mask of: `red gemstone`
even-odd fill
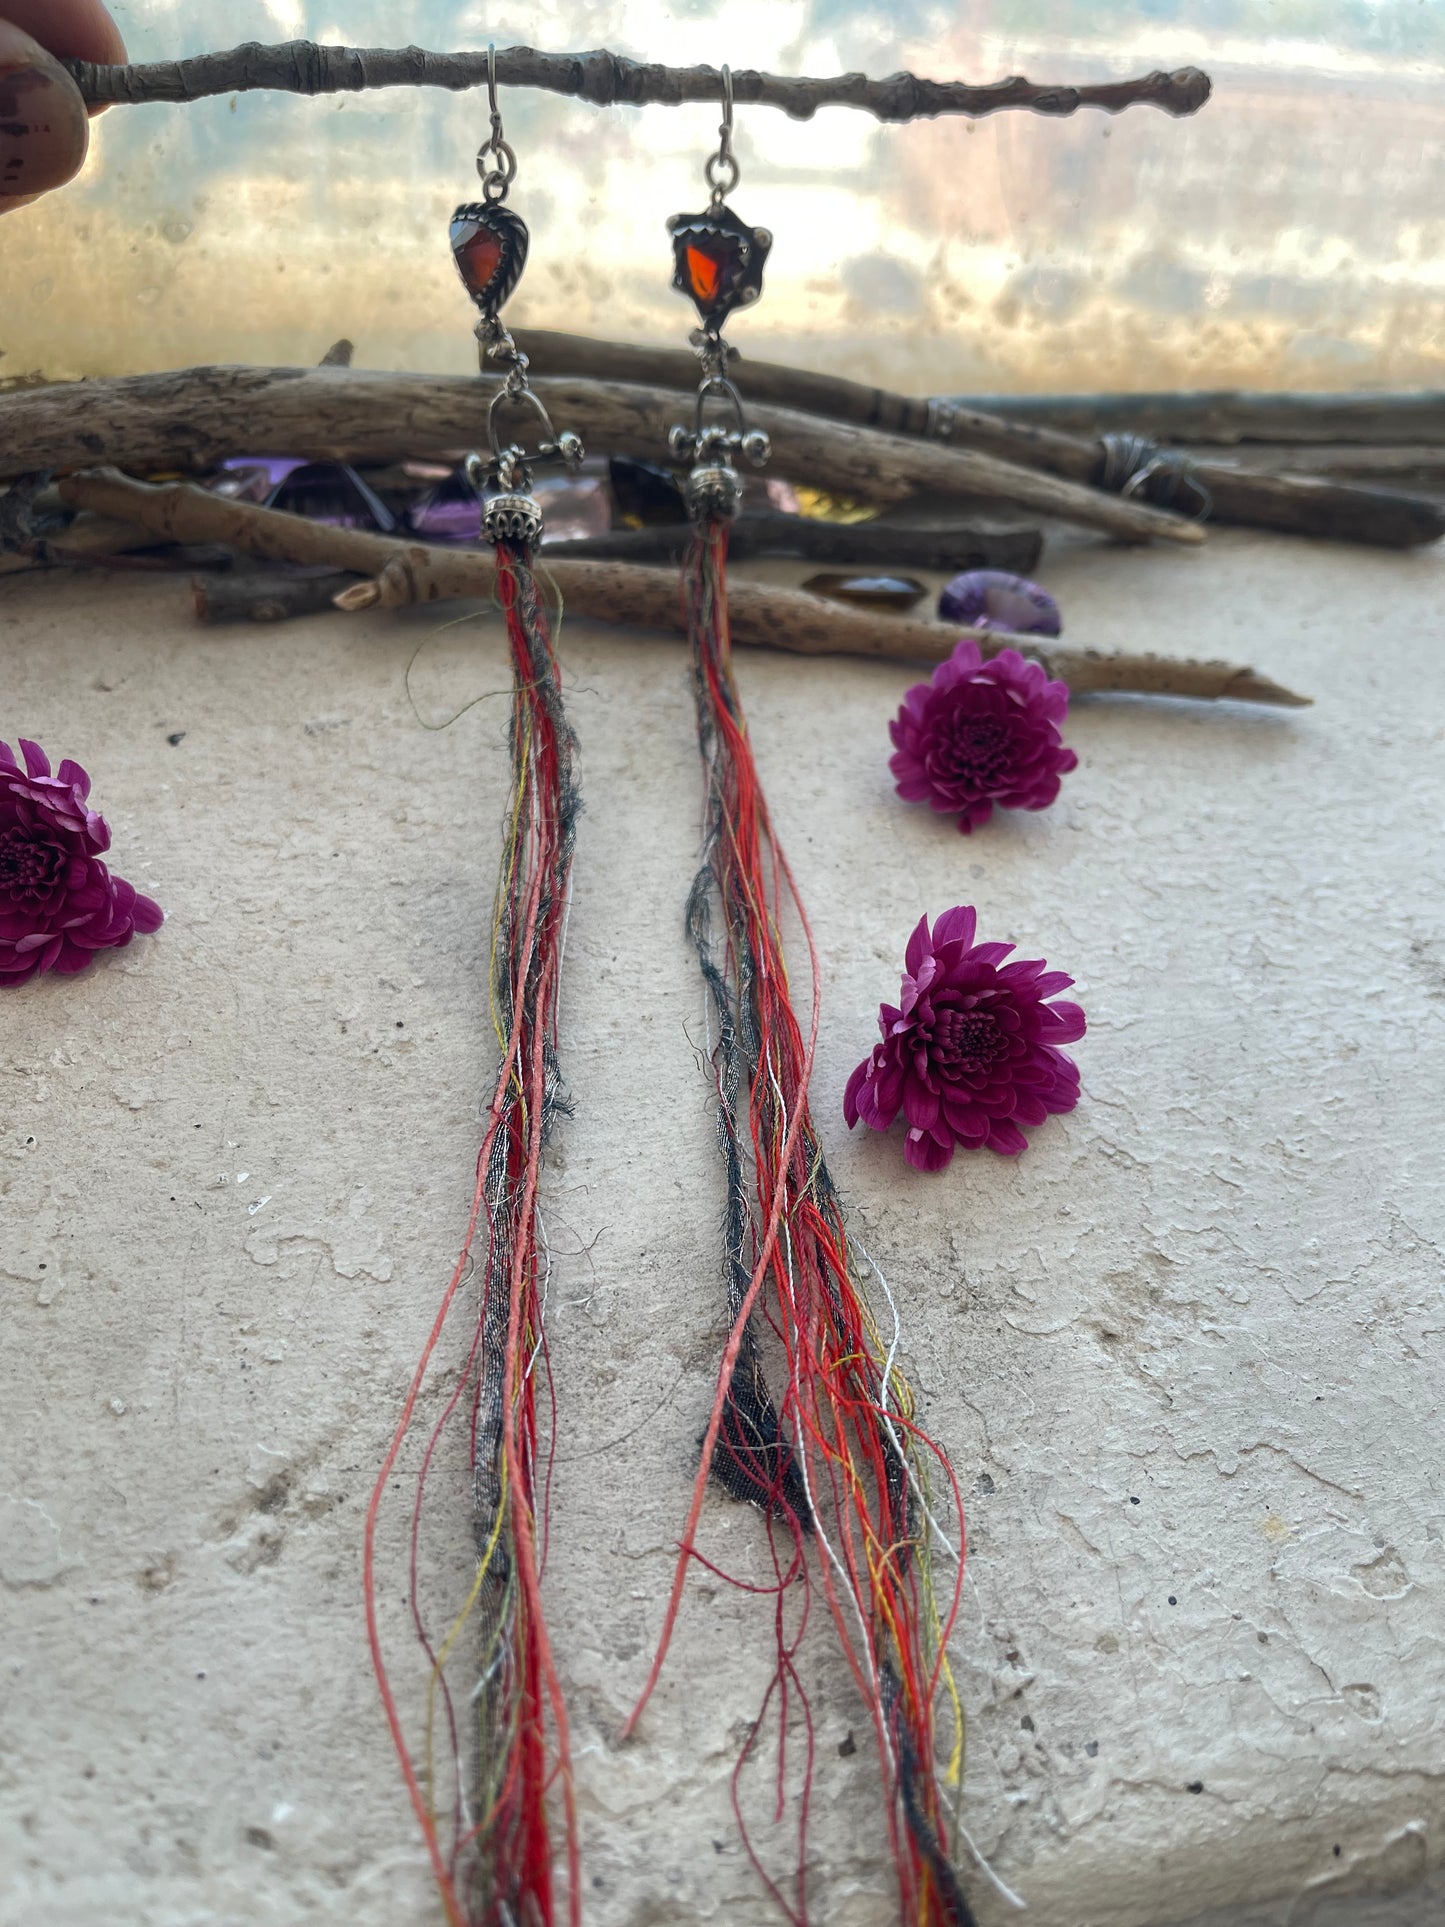
[[[484,226],[477,226],[469,237],[458,241],[454,250],[458,267],[469,292],[480,299],[494,279],[503,259],[504,245],[500,236]]]
[[[692,299],[705,306],[715,303],[733,281],[739,261],[740,249],[737,237],[723,233],[688,238],[684,248],[685,270]]]

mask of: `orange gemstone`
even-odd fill
[[[686,261],[690,290],[694,299],[706,303],[714,302],[719,291],[723,265],[721,259],[690,243],[686,248]]]
[[[502,238],[485,227],[478,227],[470,238],[456,248],[456,260],[466,286],[475,297],[481,297],[494,278],[501,263],[504,251]]]

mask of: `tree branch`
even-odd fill
[[[1039,421],[1028,418],[1024,404],[1008,416],[893,393],[839,378],[734,355],[728,373],[746,399],[956,448],[966,447],[1016,466],[1032,467],[1080,485],[1094,484],[1100,468],[1101,442],[1044,424],[1048,404],[1038,405]],[[1295,473],[1246,472],[1233,460],[1196,460],[1193,470],[1212,498],[1209,520],[1405,549],[1432,542],[1445,535],[1445,506],[1399,491]],[[542,330],[519,329],[516,336],[537,374],[665,384],[690,391],[696,383],[697,358],[687,350],[660,349]],[[1127,421],[1126,404],[1114,404]]]
[[[482,86],[488,77],[486,52],[435,53],[418,48],[364,49],[297,41],[270,46],[254,43],[192,58],[127,66],[66,62],[88,104],[178,103],[260,89],[315,95],[406,85],[462,91]],[[904,72],[876,80],[857,72],[826,79],[776,76],[745,69],[732,73],[734,101],[778,107],[792,119],[807,120],[821,107],[842,106],[869,112],[882,121],[898,123],[956,113],[976,118],[1004,109],[1024,109],[1059,118],[1091,106],[1112,114],[1145,103],[1180,118],[1197,112],[1210,97],[1211,81],[1198,69],[1187,68],[1123,81],[1081,85],[1037,84],[1017,76],[982,85],[928,80]],[[496,53],[497,79],[505,88],[529,87],[580,98],[594,105],[717,103],[721,96],[721,75],[712,67],[673,68],[630,60],[601,49],[581,54],[551,54],[520,45]]]
[[[383,461],[404,457],[443,456],[487,443],[487,410],[498,384],[475,377],[385,373],[332,367],[305,370],[212,367],[54,385],[0,395],[0,478],[109,463],[120,467],[198,470],[245,449],[282,450],[298,457]],[[800,412],[758,407],[751,422],[772,437],[774,472],[862,501],[890,503],[921,490],[1004,500],[1127,540],[1167,539],[1194,545],[1205,539],[1201,527],[1174,514],[978,453],[837,424]],[[577,431],[594,450],[665,461],[669,426],[685,408],[676,392],[622,383],[543,379],[534,384],[555,422]]]
[[[351,611],[493,594],[496,573],[489,553],[443,548],[312,522],[293,515],[221,498],[186,483],[143,484],[108,468],[69,476],[58,487],[66,503],[147,526],[171,541],[223,541],[263,560],[322,565],[368,577],[337,597],[338,606]],[[961,633],[972,634],[986,656],[1011,645],[1034,657],[1076,694],[1113,691],[1246,701],[1293,708],[1310,701],[1239,665],[1094,650],[1000,632],[975,631],[895,617],[878,617],[807,594],[739,580],[729,584],[729,609],[734,642],[811,655],[849,654],[902,663],[944,661]],[[558,562],[545,566],[571,615],[672,633],[686,633],[675,571],[614,562]]]

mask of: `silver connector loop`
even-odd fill
[[[697,393],[693,427],[677,424],[669,431],[669,448],[675,459],[691,464],[683,492],[690,517],[697,522],[734,519],[742,507],[743,484],[737,468],[739,457],[754,468],[763,468],[771,454],[770,438],[762,430],[748,429],[742,399],[734,383],[717,373],[706,376]],[[724,419],[707,420],[709,404],[721,404]]]

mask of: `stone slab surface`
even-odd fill
[[[910,676],[882,666],[747,655],[740,672],[766,785],[815,922],[826,978],[816,1101],[840,1184],[903,1309],[906,1365],[967,1489],[972,1551],[955,1657],[970,1721],[966,1815],[975,1840],[1042,1927],[1420,1927],[1440,1917],[1445,1788],[1445,1554],[1441,1534],[1441,1066],[1445,1056],[1445,664],[1440,561],[1222,535],[1197,557],[1060,546],[1046,570],[1077,640],[1245,659],[1320,699],[1298,715],[1115,700],[1078,706],[1068,728],[1082,761],[1055,810],[965,838],[890,794],[885,724]],[[491,624],[437,633],[435,613],[203,632],[174,580],[14,578],[0,593],[0,735],[30,734],[91,767],[121,870],[166,905],[167,927],[79,979],[37,982],[0,1003],[0,1924],[435,1927],[440,1920],[377,1706],[361,1632],[358,1548],[364,1501],[462,1231],[489,1057],[481,965],[505,786],[502,702],[483,701],[441,732],[418,726],[402,678],[433,722],[505,683]],[[697,1045],[702,1005],[680,925],[698,818],[696,755],[680,648],[575,622],[563,634],[586,785],[564,1003],[565,1067],[577,1104],[548,1168],[552,1354],[561,1411],[548,1600],[578,1745],[589,1927],[771,1920],[729,1815],[728,1779],[769,1669],[767,1604],[697,1580],[640,1745],[609,1744],[651,1656],[720,1337],[719,1175]],[[1021,1162],[964,1156],[941,1178],[909,1173],[894,1139],[849,1140],[839,1106],[915,919],[973,901],[984,929],[1077,974],[1089,1019],[1081,1109],[1039,1131]],[[894,1917],[867,1732],[820,1615],[804,1664],[819,1732],[811,1913],[830,1927],[885,1927]],[[768,1556],[758,1515],[711,1500],[703,1540],[732,1573],[762,1577]],[[751,1808],[772,1863],[788,1859],[756,1786]],[[975,1869],[969,1879],[986,1927],[1011,1917]],[[465,1556],[432,1546],[426,1579]]]

